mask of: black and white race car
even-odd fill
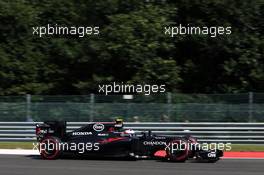
[[[39,145],[40,156],[44,159],[56,159],[65,155],[78,156],[82,156],[90,158],[101,158],[108,157],[112,158],[116,157],[120,158],[145,159],[159,159],[176,162],[183,162],[189,159],[196,160],[201,160],[207,162],[216,162],[223,156],[223,152],[219,150],[202,150],[196,139],[190,136],[178,137],[171,137],[159,135],[155,135],[150,131],[142,132],[136,134],[133,130],[127,129],[123,129],[123,120],[118,119],[114,122],[99,122],[89,123],[78,129],[68,132],[66,132],[66,122],[56,121],[51,121],[36,125],[36,134]]]

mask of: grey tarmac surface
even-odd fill
[[[229,175],[229,174],[236,175],[264,175],[264,160],[231,160],[225,159],[215,163],[194,163],[190,162],[184,163],[172,163],[153,160],[139,160],[135,161],[113,160],[80,160],[70,159],[48,160],[41,160],[38,156],[6,155],[0,155],[0,175],[50,175],[54,174],[59,175],[80,175],[78,174],[87,175],[151,175],[155,175],[159,174],[166,175],[176,174],[185,175],[218,175],[222,174]]]

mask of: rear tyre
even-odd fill
[[[61,141],[60,139],[56,137],[50,136],[45,138],[40,141],[39,149],[42,160],[43,159],[53,160],[59,158],[59,155],[60,157],[62,150],[61,152],[60,145]]]
[[[166,158],[170,161],[175,162],[185,162],[188,158],[188,145],[186,141],[184,140],[172,140],[174,141],[170,142],[170,149],[168,149],[166,150],[168,157]]]

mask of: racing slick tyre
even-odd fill
[[[188,145],[187,141],[183,140],[174,140],[170,142],[170,149],[168,149],[166,150],[168,158],[167,156],[167,158],[169,161],[176,162],[185,162],[188,158]]]
[[[56,137],[50,136],[51,137],[47,137],[41,140],[39,144],[39,148],[40,154],[42,159],[46,159],[51,160],[56,159],[60,156],[62,151],[61,152],[60,145],[61,141],[60,139]]]
[[[189,146],[188,154],[188,158],[192,158],[195,157],[196,151],[197,150],[199,149],[198,145],[199,146],[197,139],[189,135],[186,135],[185,138],[187,141],[191,146],[190,148]]]

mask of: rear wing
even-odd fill
[[[64,121],[46,121],[42,124],[37,124],[36,127],[36,136],[38,141],[39,141],[43,138],[47,136],[54,136],[59,138],[63,138],[65,136],[66,132],[66,122]]]

